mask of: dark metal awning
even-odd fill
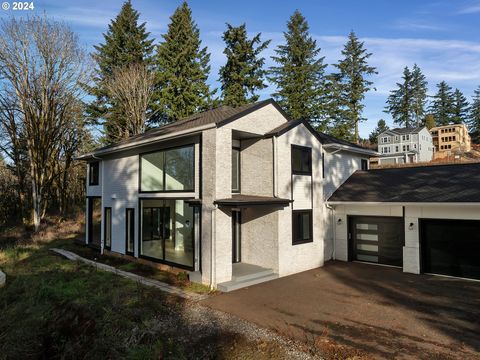
[[[214,203],[220,206],[233,207],[242,207],[265,206],[272,206],[285,207],[289,205],[293,200],[283,198],[273,197],[260,196],[237,194],[239,195],[234,195],[230,198],[220,199],[214,201]]]

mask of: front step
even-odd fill
[[[240,281],[236,279],[223,283],[217,284],[217,290],[224,292],[228,292],[239,289],[265,282],[278,278],[278,274],[274,274],[272,270],[270,274],[262,275],[258,276],[259,273],[246,275],[240,278],[247,278]]]
[[[240,275],[232,275],[232,281],[241,282],[252,280],[257,278],[266,277],[274,274],[274,273],[273,269],[269,269],[261,268],[261,270],[257,272],[244,274]]]

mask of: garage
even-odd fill
[[[424,273],[429,273],[476,279],[480,279],[480,221],[472,220],[423,219],[420,219],[421,266]]]
[[[358,216],[349,216],[349,261],[361,261],[396,266],[402,266],[403,262],[404,230],[404,225],[403,218],[399,217]]]

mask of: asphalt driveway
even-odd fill
[[[456,359],[480,359],[480,282],[469,281],[435,276],[406,274],[399,269],[358,263],[328,262],[324,267],[213,297],[203,301],[204,305],[236,315],[265,327],[271,328],[287,335],[305,339],[315,335],[361,350],[377,358]]]

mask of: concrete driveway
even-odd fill
[[[227,312],[290,336],[306,339],[315,336],[324,337],[337,343],[359,349],[375,358],[458,359],[480,359],[480,282],[469,281],[435,276],[404,274],[401,269],[357,263],[328,262],[324,267],[283,278],[210,298],[202,303],[207,306]]]

